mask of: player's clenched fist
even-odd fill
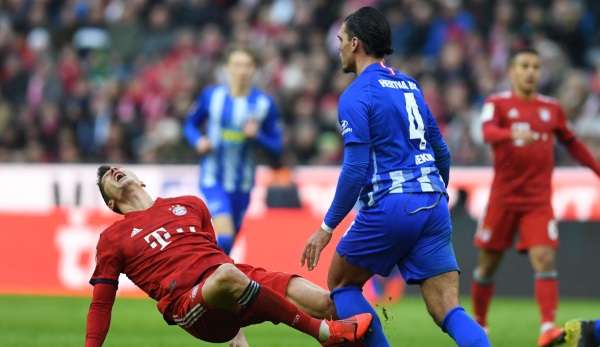
[[[196,152],[200,155],[204,155],[208,153],[212,150],[212,145],[211,141],[207,138],[203,137],[197,140],[195,148],[196,148]]]

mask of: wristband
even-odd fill
[[[333,230],[334,229],[330,227],[324,222],[322,222],[321,227],[321,229],[330,234],[332,234]]]

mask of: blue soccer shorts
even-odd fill
[[[407,283],[420,283],[426,279],[444,273],[459,270],[452,244],[452,227],[446,197],[439,193],[401,193],[399,194],[389,194],[383,198],[373,207],[360,210],[354,222],[339,242],[336,251],[350,263],[359,267],[384,276],[388,275],[396,265]]]
[[[219,185],[209,187],[201,186],[200,189],[201,193],[213,218],[222,215],[230,215],[234,224],[236,234],[240,230],[244,216],[250,201],[250,193],[246,192],[227,192]]]

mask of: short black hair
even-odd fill
[[[107,195],[102,185],[102,179],[106,172],[110,170],[112,166],[108,165],[101,165],[97,170],[97,185],[104,201],[107,206],[110,199]],[[117,213],[122,214],[122,213],[117,206],[114,206],[113,211]]]
[[[539,52],[534,48],[529,46],[523,46],[525,47],[520,47],[512,50],[509,57],[509,65],[513,64],[516,57],[521,54],[532,54],[538,56],[539,56]]]
[[[382,58],[386,55],[392,54],[393,50],[391,47],[391,31],[389,23],[383,14],[378,10],[372,7],[363,7],[346,17],[344,21],[346,25],[346,31],[351,38],[356,37],[362,41],[366,55],[371,55],[377,58]]]

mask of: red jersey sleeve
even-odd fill
[[[564,112],[563,108],[557,105],[557,126],[554,132],[555,132],[558,140],[563,144],[567,145],[577,137],[575,135],[569,127],[567,123],[566,116]]]
[[[98,347],[102,346],[108,332],[110,324],[112,307],[114,303],[116,294],[116,288],[109,284],[100,283],[94,287],[93,296],[89,309],[87,318],[85,347]]]
[[[95,285],[99,283],[110,284],[118,288],[118,278],[122,269],[122,263],[118,246],[109,240],[105,233],[101,233],[97,246],[96,259],[96,266],[93,274],[90,280],[90,284]]]
[[[494,143],[511,140],[511,130],[500,126],[500,116],[496,102],[493,98],[488,98],[485,102],[481,114],[482,128],[484,141],[488,143]]]

